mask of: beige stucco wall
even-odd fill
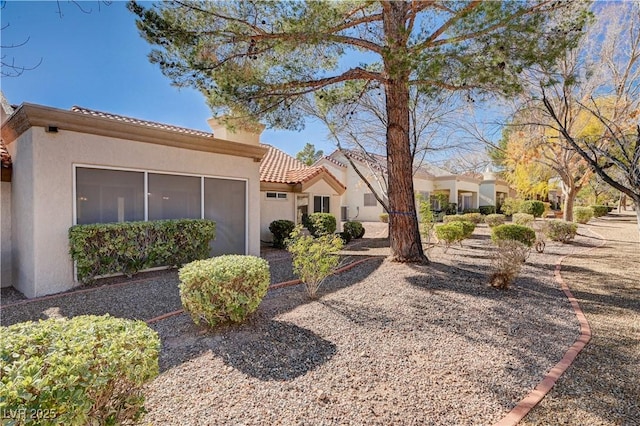
[[[330,200],[329,204],[330,212],[336,219],[338,232],[342,232],[342,224],[340,220],[340,215],[341,197],[328,183],[323,180],[321,180],[307,188],[305,192],[309,195],[309,207],[312,212],[314,196],[329,196]]]
[[[11,232],[11,182],[0,182],[0,287],[10,287],[12,284],[12,263]]]
[[[50,294],[66,290],[74,286],[72,262],[68,253],[68,228],[73,225],[73,164],[113,167],[234,178],[248,178],[248,254],[259,255],[260,217],[259,186],[259,164],[251,159],[197,151],[61,130],[59,133],[45,133],[43,128],[33,127],[26,132],[17,140],[8,146],[18,153],[11,152],[14,163],[13,185],[12,228],[14,239],[14,286],[28,297]]]
[[[269,230],[269,226],[272,221],[283,219],[295,222],[295,198],[297,194],[290,192],[287,193],[287,200],[277,199],[266,199],[266,191],[261,191],[260,196],[260,240],[270,242],[273,240],[273,235]],[[268,191],[272,193],[277,191]]]

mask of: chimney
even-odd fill
[[[216,117],[206,120],[214,133],[214,137],[220,139],[252,145],[260,145],[260,136],[264,129],[265,125],[258,123],[249,124],[243,121],[234,121],[237,119],[222,117]],[[226,126],[232,127],[231,129]]]

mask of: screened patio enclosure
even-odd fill
[[[98,168],[85,166],[75,166],[75,224],[82,224],[173,219],[208,219],[216,221],[216,239],[210,243],[212,257],[223,254],[247,254],[247,180],[219,177],[160,173],[143,170],[130,170]]]

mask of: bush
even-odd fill
[[[461,243],[461,241],[471,236],[475,228],[475,224],[464,220],[461,220],[443,224],[435,227],[435,234],[439,241],[444,242],[445,246],[445,253],[451,244],[458,242]]]
[[[311,234],[315,237],[319,237],[323,235],[327,235],[334,234],[336,230],[337,226],[335,216],[329,213],[313,213],[308,216],[307,224],[307,228]]]
[[[457,212],[457,203],[447,203],[445,207],[444,206],[444,211],[446,215],[455,215]]]
[[[443,216],[443,221],[444,223],[448,223],[462,221],[467,221],[469,220],[461,215],[454,214],[452,215],[447,215]]]
[[[388,223],[389,221],[389,214],[387,213],[383,213],[379,215],[380,221],[384,223]]]
[[[351,239],[358,239],[363,237],[365,233],[365,229],[361,222],[353,221],[348,221],[343,224],[343,228],[344,232],[346,232],[350,234]]]
[[[511,198],[506,198],[503,202],[501,206],[501,210],[504,215],[509,216],[519,212],[520,206],[523,201],[519,199]]]
[[[600,217],[607,215],[609,211],[610,211],[608,206],[602,205],[594,205],[590,206],[593,211],[593,216],[597,218]]]
[[[209,242],[215,238],[216,225],[214,221],[199,219],[181,219],[175,220],[79,225],[69,228],[70,255],[76,264],[78,280],[84,283],[92,282],[97,276],[120,273],[130,276],[143,269],[161,266],[178,266],[197,259],[209,257]]]
[[[479,208],[465,208],[467,209],[463,209],[462,213],[464,214],[475,213],[481,213]]]
[[[143,322],[105,316],[78,316],[71,319],[52,319],[20,323],[0,328],[0,379],[1,387],[0,410],[4,424],[10,413],[20,413],[15,422],[6,424],[33,425],[44,425],[137,424],[145,413],[142,385],[157,376],[160,345],[158,335]]]
[[[579,223],[582,224],[586,224],[594,215],[594,213],[591,207],[576,207],[573,209],[574,221]]]
[[[529,200],[521,203],[519,207],[519,213],[525,213],[530,214],[534,216],[534,218],[542,217],[544,213],[545,209],[544,203],[540,201],[534,200]]]
[[[289,237],[295,226],[294,222],[289,220],[275,220],[269,225],[269,229],[273,236],[273,247],[283,249],[281,248],[285,248],[285,242]]]
[[[503,224],[493,228],[491,238],[496,243],[505,240],[511,240],[518,241],[530,248],[536,241],[536,235],[534,230],[526,226],[511,224]]]
[[[481,214],[487,216],[485,215],[495,214],[497,213],[496,208],[497,207],[489,205],[487,206],[481,206],[479,207],[479,211]]]
[[[485,217],[485,223],[491,227],[493,227],[501,225],[505,223],[505,215],[501,214],[490,214]]]
[[[512,216],[512,223],[524,226],[529,226],[534,222],[535,218],[533,215],[526,213],[514,213]]]
[[[342,231],[344,232],[336,233],[336,235],[338,235],[340,237],[343,243],[344,244],[348,244],[352,239],[352,237],[350,233],[346,231]]]
[[[466,213],[461,216],[470,222],[477,224],[481,223],[483,219],[481,214],[478,212],[472,212],[470,213]]]
[[[565,243],[574,238],[577,232],[578,225],[574,223],[561,220],[550,220],[547,225],[546,236],[550,239],[554,241]]]
[[[265,260],[254,256],[236,255],[225,255],[217,257],[191,262],[180,269],[179,274],[180,283],[179,287],[182,304],[186,312],[190,314],[194,322],[199,325],[201,321],[212,327],[225,322],[240,322],[256,310],[264,297],[270,284],[269,263]]]
[[[492,257],[491,261],[494,271],[490,278],[490,285],[494,287],[507,290],[520,272],[523,264],[526,260],[531,249],[526,245],[518,241],[512,240],[501,240],[497,242],[497,248]]]
[[[297,227],[292,234],[292,238],[288,246],[288,251],[292,254],[293,260],[293,271],[305,285],[308,296],[314,300],[317,296],[317,291],[324,280],[335,271],[339,264],[340,259],[337,253],[343,246],[341,238],[336,235],[325,235],[318,238],[302,235],[300,227]]]

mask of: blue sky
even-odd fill
[[[38,67],[17,77],[4,77],[0,82],[3,93],[12,105],[27,102],[65,109],[76,105],[98,110],[185,127],[210,131],[206,121],[211,115],[202,95],[193,89],[180,89],[171,86],[168,78],[164,77],[157,66],[149,63],[147,59],[151,46],[139,36],[133,15],[126,8],[126,1],[115,1],[108,6],[96,1],[79,2],[86,13],[71,2],[60,0],[61,18],[58,12],[58,4],[54,1],[9,1],[1,11],[2,31],[2,46],[18,45],[29,39],[25,45],[10,49],[2,48],[3,62],[11,62],[28,67],[41,63]],[[321,124],[310,121],[303,132],[265,130],[261,139],[294,156],[308,141],[329,154],[335,147],[326,137],[326,130]]]

